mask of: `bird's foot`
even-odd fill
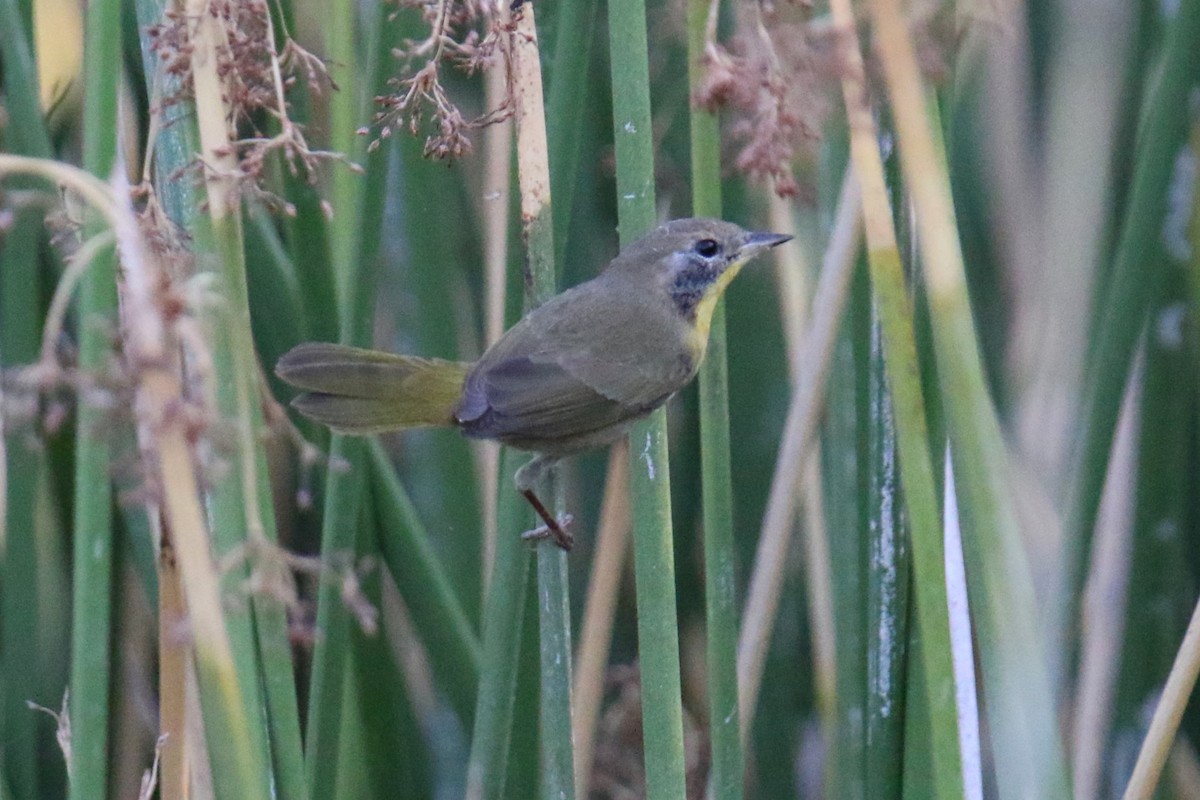
[[[545,539],[551,539],[556,546],[568,552],[572,549],[574,542],[574,537],[566,530],[574,521],[572,514],[565,514],[548,522],[522,534],[522,539],[535,542]]]
[[[550,514],[545,506],[531,489],[525,489],[521,491],[544,524],[533,530],[524,534],[522,538],[535,540],[545,538],[552,538],[555,544],[565,551],[570,551],[574,542],[573,538],[565,529],[574,519],[568,514],[563,517],[561,521]]]

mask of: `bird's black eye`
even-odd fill
[[[720,244],[715,240],[710,238],[706,238],[698,241],[695,246],[695,252],[701,256],[706,258],[710,258],[717,255],[721,249]]]

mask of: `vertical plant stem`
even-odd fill
[[[352,157],[361,138],[355,134],[363,116],[360,95],[362,70],[356,45],[356,4],[347,0],[337,0],[328,4],[327,25],[324,29],[326,56],[334,67],[332,75],[339,87],[329,95],[330,146],[333,151]],[[344,169],[335,169],[330,177],[333,217],[329,225],[331,255],[340,317],[346,319],[347,303],[355,289],[351,282],[356,276],[354,257],[359,234],[362,230],[358,223],[358,204],[362,177]]]
[[[23,431],[3,430],[0,470],[7,472],[0,501],[3,505],[3,604],[0,608],[0,665],[4,678],[0,692],[0,744],[5,754],[4,772],[18,798],[37,794],[37,718],[25,704],[37,695],[38,631],[40,626],[39,581],[34,524],[38,487],[39,457],[26,446]],[[17,210],[0,249],[0,367],[8,368],[35,360],[38,350],[38,284],[39,250],[43,220],[40,208]],[[4,92],[9,114],[29,124],[11,125],[5,130],[5,144],[11,151],[44,158],[52,154],[38,104],[38,80],[26,25],[16,0],[0,0],[0,57],[4,64]]]
[[[231,371],[232,394],[223,400],[225,418],[237,421],[236,465],[223,482],[213,488],[214,520],[225,524],[213,533],[216,547],[226,553],[243,546],[251,559],[248,568],[269,584],[275,580],[286,586],[287,577],[275,575],[287,568],[274,555],[276,522],[265,453],[259,434],[263,427],[259,377],[252,335],[244,247],[239,214],[235,231],[222,233],[222,226],[213,226],[224,252],[222,260],[227,307],[228,364],[217,358],[217,372]],[[296,689],[287,630],[286,612],[281,601],[263,592],[251,596],[250,614],[243,618],[230,613],[231,629],[246,627],[235,634],[248,682],[253,680],[252,702],[260,708],[251,717],[261,729],[265,763],[271,764],[276,795],[283,800],[302,800],[306,797],[301,759],[301,741]],[[218,391],[218,403],[226,393]]]
[[[1107,293],[1098,314],[1085,391],[1080,455],[1075,467],[1065,526],[1067,583],[1062,617],[1046,639],[1077,641],[1078,601],[1084,582],[1097,509],[1106,472],[1121,401],[1137,339],[1141,334],[1147,310],[1163,286],[1171,253],[1167,239],[1168,189],[1187,141],[1190,107],[1188,99],[1200,72],[1200,4],[1183,2],[1168,27],[1157,77],[1146,96],[1126,216],[1122,224]]]
[[[572,675],[572,654],[566,553],[548,542],[542,542],[538,549],[538,595],[540,642],[540,714],[542,781],[543,797],[566,800],[576,797],[571,685]]]
[[[851,33],[850,45],[842,52],[849,65],[842,82],[851,139],[851,155],[856,175],[861,183],[867,250],[873,293],[879,313],[888,390],[896,427],[895,436],[913,551],[913,572],[924,664],[925,699],[933,728],[932,756],[937,797],[956,798],[964,793],[954,678],[950,644],[942,532],[916,348],[912,311],[905,284],[874,121],[867,99],[863,60],[858,46],[854,19],[848,0],[833,0],[831,8],[835,23]]]
[[[501,120],[487,127],[484,132],[483,237],[485,272],[485,304],[484,348],[491,346],[504,333],[509,245],[508,240],[512,166],[512,144],[513,132],[510,120]],[[497,442],[480,441],[475,444],[481,479],[482,531],[480,601],[486,601],[488,586],[494,564],[495,543],[498,536],[498,505],[500,446]],[[506,64],[496,63],[485,67],[485,101],[488,108],[498,107],[508,91]]]
[[[803,501],[803,524],[804,572],[809,621],[812,631],[814,686],[823,739],[832,743],[836,727],[837,689],[836,630],[834,610],[832,569],[821,470],[822,444],[819,439],[814,445],[814,455],[804,469],[799,486]],[[808,321],[808,303],[811,298],[809,268],[803,248],[774,248],[776,284],[778,288],[789,369],[789,379],[794,385],[799,376],[801,352]],[[800,235],[791,200],[779,197],[772,189],[765,192],[769,208],[770,230],[780,234]]]
[[[38,77],[31,44],[31,32],[22,13],[20,0],[0,0],[0,53],[3,57],[5,66],[3,77],[6,106],[11,119],[21,119],[23,124],[6,126],[5,133],[6,149],[12,152],[37,157],[50,157],[52,153],[50,139],[40,111],[38,92]],[[108,135],[115,135],[115,127]],[[112,112],[115,119],[115,107]]]
[[[253,567],[281,568],[260,545],[266,542],[265,523],[272,512],[259,508],[259,470],[266,465],[258,454],[257,432],[262,425],[249,313],[240,208],[235,189],[236,160],[229,130],[226,91],[217,63],[225,33],[218,18],[210,13],[202,0],[189,0],[185,10],[193,24],[190,30],[191,63],[200,151],[205,167],[205,193],[209,215],[197,229],[196,245],[198,265],[217,274],[226,302],[211,311],[207,321],[213,343],[213,360],[218,408],[223,418],[232,421],[237,437],[236,455],[231,458],[229,473],[212,487],[209,497],[213,523],[213,550],[223,555],[241,550],[253,561],[261,555],[266,561]],[[214,783],[219,787],[234,779],[226,761],[238,758],[257,767],[254,786],[241,791],[268,791],[273,779],[262,666],[264,653],[259,650],[260,640],[268,643],[265,652],[279,658],[281,648],[258,637],[283,637],[283,614],[275,607],[268,616],[255,619],[270,601],[255,600],[250,606],[231,612],[225,620],[236,673],[221,676],[223,694],[241,701],[240,722],[246,725],[245,742],[254,752],[231,752],[230,732],[209,722],[213,678],[197,659],[197,672]],[[282,792],[294,797],[294,775],[283,782]],[[291,725],[280,719],[281,729],[298,730],[294,717]],[[235,574],[247,575],[250,563],[246,563]],[[274,669],[287,669],[276,662]]]
[[[0,613],[0,747],[4,752],[4,775],[10,783],[0,789],[12,788],[17,799],[38,793],[37,746],[36,733],[39,720],[25,703],[37,697],[39,650],[35,645],[42,624],[35,530],[38,479],[43,459],[26,445],[25,430],[0,430],[1,469],[8,471],[0,502],[3,507],[3,595]],[[7,368],[36,360],[39,337],[39,252],[44,229],[43,210],[33,206],[16,208],[0,249],[0,367]],[[9,151],[36,157],[51,157],[51,146],[38,101],[38,78],[32,51],[29,26],[17,0],[0,0],[0,58],[3,62],[3,90],[9,118],[23,122],[5,126],[3,141]]]
[[[263,557],[255,566],[264,576],[281,566],[271,560],[270,549],[257,546],[274,540],[276,527],[265,450],[256,434],[262,427],[262,412],[258,402],[259,378],[251,333],[247,278],[240,225],[224,227],[221,239],[216,236],[213,223],[203,212],[205,187],[172,178],[191,164],[201,147],[193,103],[160,103],[179,89],[180,77],[167,73],[143,36],[142,49],[153,113],[157,115],[153,166],[155,193],[173,223],[192,233],[199,268],[216,271],[219,264],[226,302],[211,310],[210,329],[217,342],[215,362],[221,418],[235,421],[238,442],[230,473],[210,491],[211,507],[220,526],[214,538],[220,551],[246,547],[252,558]],[[233,627],[241,664],[253,695],[255,726],[265,731],[258,740],[268,747],[274,773],[276,795],[283,800],[304,800],[305,794],[296,688],[284,607],[280,601],[261,592],[250,599],[252,615],[240,609]],[[138,23],[143,29],[160,21],[165,7],[162,0],[138,0]],[[183,674],[164,674],[184,666],[178,658],[163,661],[163,681],[182,686]],[[184,749],[182,722],[165,747]],[[160,564],[165,579],[178,580],[167,567]],[[214,125],[210,136],[219,137]],[[164,714],[164,726],[172,724]],[[222,257],[213,257],[223,247]],[[249,574],[243,566],[240,576]]]
[[[330,230],[339,335],[340,342],[363,347],[370,345],[374,292],[388,148],[380,148],[366,156],[364,143],[353,135],[361,105],[356,77],[351,76],[332,108],[333,139],[351,157],[367,157],[366,179],[343,172],[334,182],[335,198],[340,205]],[[316,626],[321,635],[314,650],[307,722],[306,765],[310,795],[314,798],[334,797],[343,782],[339,781],[341,740],[349,662],[351,616],[336,580],[325,579],[319,587]],[[368,473],[366,445],[362,440],[337,434],[330,439],[330,462],[345,464],[345,469],[330,469],[327,474],[321,550],[326,567],[353,568]],[[343,0],[331,6],[331,42],[357,73],[352,51],[356,30],[356,3]],[[371,43],[366,71],[373,89],[381,91],[389,61],[383,54],[384,31],[391,29],[385,7],[379,6],[371,30],[377,39]]]
[[[35,520],[41,458],[27,445],[25,431],[13,427],[0,432],[3,451],[0,467],[8,472],[0,501],[3,505],[3,597],[0,651],[3,655],[3,705],[0,709],[0,743],[5,755],[5,770],[20,798],[37,794],[36,735],[37,717],[26,704],[37,696],[39,649],[35,647],[41,623]],[[0,363],[5,369],[36,360],[39,342],[36,297],[39,246],[43,224],[41,209],[29,209],[18,213],[0,251]]]
[[[82,401],[78,411],[76,448],[71,686],[72,759],[69,765],[70,798],[104,798],[107,793],[111,623],[113,556],[111,457],[104,410]],[[103,180],[111,173],[117,158],[117,93],[120,70],[112,67],[120,62],[120,25],[119,2],[100,0],[87,8],[85,50],[84,168]],[[110,357],[109,328],[115,321],[117,303],[115,259],[111,250],[99,254],[81,281],[79,301],[80,336],[79,369],[93,381],[100,376]],[[93,235],[103,227],[94,217],[84,230]]]
[[[314,649],[308,708],[305,757],[309,791],[313,798],[334,798],[339,768],[340,734],[351,621],[335,579],[328,575],[318,589],[316,627],[320,637]],[[331,440],[329,460],[344,465],[344,469],[328,470],[325,509],[322,524],[322,561],[329,566],[352,559],[363,493],[361,478],[363,471],[362,442],[354,437],[335,434]]]
[[[511,82],[516,108],[517,157],[523,231],[526,250],[527,289],[526,308],[533,308],[551,297],[556,291],[554,236],[546,127],[538,43],[533,4],[527,2],[512,12],[516,27],[511,39],[512,73]],[[537,548],[537,563],[541,665],[541,750],[543,796],[557,800],[568,800],[575,796],[571,709],[571,637],[566,552],[544,539]],[[551,508],[557,507],[554,498],[559,495],[556,470],[551,470],[540,494]]]
[[[648,800],[684,797],[685,777],[677,613],[676,609],[666,412],[662,407],[645,420],[634,425],[630,433],[630,471],[638,619],[638,650],[641,673],[644,757]],[[608,4],[617,182],[617,203],[620,241],[624,247],[651,229],[655,220],[654,167],[645,0],[613,0]]]
[[[857,404],[863,437],[860,445],[861,521],[864,547],[860,548],[861,571],[865,579],[864,608],[866,683],[863,734],[865,753],[863,782],[866,798],[901,796],[905,718],[895,712],[899,708],[911,709],[927,696],[909,690],[908,660],[910,603],[911,527],[903,506],[897,452],[897,422],[888,390],[888,362],[878,307],[866,291],[861,305],[866,335],[860,357],[863,401]]]
[[[830,560],[839,567],[830,574],[835,632],[833,639],[837,690],[824,743],[830,755],[822,779],[822,789],[829,797],[864,800],[867,742],[862,720],[867,698],[867,620],[862,608],[868,582],[863,570],[867,533],[862,506],[866,434],[860,430],[867,393],[862,390],[868,346],[870,298],[864,260],[855,255],[846,305],[831,353],[825,408],[821,422],[821,446],[813,451],[823,459],[820,465],[823,500],[829,529],[839,533],[829,540]],[[861,219],[861,203],[855,203],[856,218]],[[744,629],[752,627],[749,620],[744,620]],[[906,720],[916,716],[906,713]]]
[[[628,461],[627,442],[617,442],[610,451],[592,568],[583,618],[580,627],[581,634],[573,694],[574,708],[574,736],[576,748],[576,788],[579,795],[587,797],[594,756],[595,730],[604,689],[620,580],[626,560],[631,521],[628,500]]]
[[[977,615],[984,680],[1000,792],[1002,798],[1068,794],[1066,768],[1056,723],[1054,696],[1037,631],[1033,590],[1008,485],[1008,459],[995,411],[987,390],[968,298],[952,199],[936,126],[932,124],[906,23],[897,0],[873,0],[877,50],[882,61],[900,142],[901,167],[914,201],[924,270],[934,324],[934,345],[964,523],[964,546],[971,579],[972,605]]]
[[[488,666],[482,670],[477,698],[465,797],[469,800],[497,800],[503,796],[506,779],[506,768],[517,674],[517,665],[524,614],[524,597],[530,559],[529,547],[517,536],[501,535],[497,541],[494,574],[490,584],[484,616],[482,663]],[[501,475],[511,475],[518,466],[520,456],[507,448],[502,453]]]
[[[551,171],[551,194],[555,199],[552,211],[554,218],[555,265],[561,267],[564,259],[578,171],[585,106],[589,99],[588,73],[591,63],[598,4],[597,0],[563,0],[557,3],[553,59],[548,90],[547,113],[550,123],[547,130]]]
[[[186,606],[213,781],[218,796],[265,800],[269,795],[270,773],[259,738],[265,733],[252,722],[258,710],[246,700],[223,612],[219,575],[212,558],[187,423],[178,410],[183,404],[182,381],[169,356],[176,346],[158,303],[158,290],[166,280],[160,265],[145,246],[127,201],[128,186],[118,180],[115,191],[118,203],[107,197],[98,205],[106,211],[120,241],[126,289],[121,307],[126,354],[131,363],[142,366],[138,374],[138,415],[148,439],[144,446],[153,450],[162,488],[165,536],[169,536],[176,552]]]
[[[746,743],[753,720],[769,644],[779,602],[795,510],[795,489],[810,449],[823,402],[835,340],[845,307],[859,244],[861,214],[858,184],[849,172],[843,182],[833,229],[812,305],[814,312],[799,375],[794,386],[767,504],[743,613],[738,645],[738,689],[742,744]]]
[[[166,736],[161,752],[160,792],[163,800],[177,800],[187,796],[189,777],[193,769],[203,768],[188,762],[186,723],[187,646],[179,638],[177,628],[186,615],[185,600],[173,544],[168,540],[160,542],[159,556],[158,635],[160,709],[158,731],[160,736]]]
[[[472,724],[475,699],[482,661],[481,646],[459,597],[455,595],[449,579],[431,545],[428,534],[398,478],[385,450],[377,440],[369,443],[369,461],[372,474],[372,497],[380,523],[381,540],[379,547],[383,560],[403,597],[414,625],[425,646],[430,662],[451,705],[467,725]]]
[[[1159,430],[1175,430],[1180,422],[1158,395],[1147,400],[1143,386],[1149,383],[1145,356],[1140,352],[1123,400],[1094,540],[1094,552],[1080,608],[1088,623],[1081,636],[1078,674],[1074,691],[1070,749],[1074,797],[1081,800],[1102,796],[1110,773],[1107,744],[1122,714],[1120,699],[1135,700],[1126,707],[1142,720],[1147,690],[1157,692],[1161,679],[1163,663],[1156,630],[1144,640],[1136,637],[1157,627],[1126,616],[1129,608],[1140,604],[1130,596],[1140,587],[1129,579],[1135,574],[1135,538],[1139,450],[1167,473],[1180,469],[1179,463],[1156,451],[1157,442],[1142,438],[1141,420],[1152,415]],[[1171,537],[1151,536],[1168,547],[1150,549],[1173,561],[1177,554],[1169,549]],[[1122,649],[1140,656],[1125,662],[1134,668],[1122,674]],[[1154,568],[1153,582],[1168,584],[1160,569]],[[1162,518],[1155,508],[1155,524]],[[1119,693],[1118,686],[1128,689]]]
[[[699,382],[706,619],[706,644],[710,739],[712,751],[711,786],[716,800],[740,800],[743,794],[743,761],[738,710],[736,657],[738,627],[730,448],[725,300],[719,299],[713,313],[707,353],[699,373]],[[690,117],[692,187],[692,214],[698,217],[722,216],[720,176],[720,141],[717,115],[692,107]],[[710,9],[715,15],[718,5],[707,0],[689,0],[687,7],[689,87],[693,93],[704,78],[703,54]]]

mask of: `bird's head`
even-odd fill
[[[696,328],[698,333],[706,338],[715,304],[731,281],[748,261],[766,250],[790,240],[791,236],[765,232],[749,232],[732,223],[715,219],[688,218],[671,221],[657,228],[623,251],[613,265],[617,269],[631,273],[644,285],[665,290],[678,313]]]

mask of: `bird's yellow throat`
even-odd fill
[[[716,304],[722,296],[729,283],[734,279],[749,259],[743,258],[730,264],[717,278],[706,291],[696,307],[693,327],[695,343],[699,346],[700,352],[704,352],[708,340],[712,318]]]

